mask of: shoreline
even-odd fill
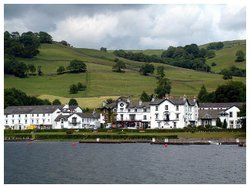
[[[97,140],[89,139],[85,140],[73,139],[53,139],[35,140],[29,139],[25,140],[19,139],[14,140],[12,139],[10,140],[4,140],[4,142],[25,142],[29,143],[38,142],[65,142],[83,144],[120,144],[127,143],[125,144],[142,143],[147,143],[153,145],[233,145],[246,146],[246,140],[244,139],[237,140],[235,139],[169,139],[168,141],[158,140],[153,141],[151,140],[125,140],[109,139]]]

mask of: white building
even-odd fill
[[[150,128],[154,129],[157,128],[161,129],[174,128],[182,128],[190,124],[193,125],[197,125],[198,121],[198,104],[195,99],[189,100],[184,97],[176,97],[178,98],[171,97],[167,97],[164,99],[154,99],[150,102],[145,102],[137,101],[139,102],[132,101],[128,98],[121,97],[116,101],[103,107],[102,120],[106,122],[111,122],[110,118],[111,114],[115,117],[113,119],[117,127],[140,128]]]
[[[240,119],[241,119],[239,116],[240,109],[243,105],[245,103],[200,103],[199,106],[199,120],[198,124],[203,126],[208,125],[216,126],[216,121],[218,117],[223,124],[224,120],[226,120],[227,124],[227,128],[241,128]]]
[[[38,105],[36,106],[11,106],[7,107],[4,111],[5,119],[5,128],[9,128],[17,130],[21,130],[29,128],[31,125],[35,126],[40,129],[48,129],[53,128],[51,129],[66,128],[79,128],[96,127],[100,126],[100,119],[98,114],[96,112],[92,117],[86,113],[82,113],[82,109],[78,106],[60,105]],[[58,117],[63,117],[61,119]]]

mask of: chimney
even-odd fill
[[[139,106],[143,105],[142,104],[142,101],[140,99],[139,101]]]
[[[151,102],[155,101],[154,95],[151,100]]]
[[[127,99],[127,102],[130,103],[130,95]]]
[[[165,96],[165,99],[169,99],[169,95],[167,93]]]
[[[184,94],[183,99],[185,102],[186,98],[186,95]]]
[[[194,102],[196,102],[196,96],[194,96],[193,101]]]

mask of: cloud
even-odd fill
[[[246,8],[241,5],[235,7],[226,5],[5,5],[5,30],[23,32],[29,30],[37,32],[40,31],[46,31],[52,35],[54,40],[65,40],[77,47],[96,48],[104,46],[110,49],[133,49],[166,48],[170,45],[176,46],[194,43],[201,44],[213,41],[218,41],[238,39],[244,39],[246,36]]]

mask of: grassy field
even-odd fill
[[[221,71],[222,69],[227,68],[228,68],[234,65],[239,68],[244,69],[246,69],[246,61],[238,63],[239,62],[235,62],[236,57],[235,55],[238,50],[242,50],[246,55],[246,41],[244,40],[237,40],[233,41],[229,41],[223,42],[224,46],[224,48],[215,52],[216,53],[216,57],[207,60],[207,62],[210,66],[213,62],[217,64],[216,66],[212,67],[212,71],[216,72],[217,73]],[[205,48],[207,45],[208,44],[200,46]]]
[[[132,98],[138,99],[143,90],[149,93],[153,93],[157,83],[157,80],[152,76],[142,76],[137,71],[142,62],[137,62],[124,59],[121,58],[126,64],[128,68],[125,73],[118,73],[112,72],[113,61],[116,57],[110,52],[102,52],[98,50],[88,49],[79,49],[67,47],[57,44],[43,44],[41,46],[39,55],[31,59],[18,59],[20,61],[37,66],[42,66],[43,76],[30,76],[27,78],[22,79],[9,75],[5,75],[4,84],[4,88],[9,88],[13,87],[24,91],[29,95],[37,96],[41,98],[47,98],[51,100],[58,98],[65,104],[70,98],[76,98],[78,102],[82,107],[97,108],[102,104],[102,101],[108,98],[116,98],[119,96],[132,96]],[[181,95],[194,96],[198,94],[200,87],[204,84],[209,92],[216,89],[218,85],[226,83],[226,81],[222,79],[222,75],[202,72],[166,65],[164,64],[166,77],[170,79],[172,83],[171,95]],[[57,68],[62,65],[67,67],[72,59],[79,59],[86,62],[88,72],[85,73],[56,75]],[[81,82],[87,86],[86,91],[82,91],[76,94],[69,94],[69,85]],[[234,58],[229,55],[231,48],[226,48],[217,52],[223,53],[222,57],[217,56],[218,60],[216,62],[218,67],[225,67],[224,63],[219,64],[219,60],[224,58],[223,63],[227,57],[233,62]],[[149,54],[160,53],[161,50],[146,50],[145,53]],[[246,82],[245,78],[234,77],[233,80]],[[154,63],[155,67],[163,64]]]

